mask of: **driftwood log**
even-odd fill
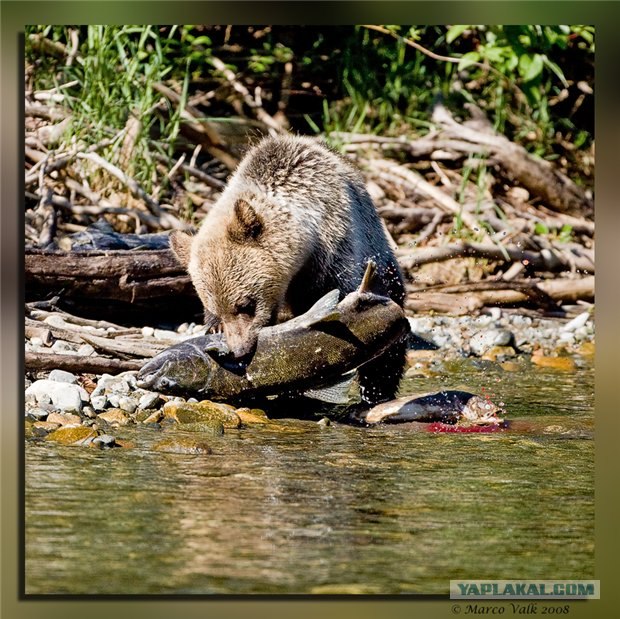
[[[200,322],[202,318],[201,305],[189,277],[173,256],[171,250],[124,250],[69,252],[53,250],[27,249],[25,256],[25,276],[26,302],[59,296],[59,306],[69,308],[74,312],[101,318],[113,319],[118,322],[144,325],[170,321],[177,324],[186,321]]]

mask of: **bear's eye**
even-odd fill
[[[235,305],[235,314],[242,314],[248,316],[254,316],[256,309],[256,301],[253,299],[245,299]]]

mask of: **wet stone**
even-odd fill
[[[110,448],[116,446],[116,440],[114,436],[107,434],[102,434],[93,439],[93,445],[102,448]]]
[[[147,424],[152,424],[159,423],[164,417],[164,412],[160,410],[157,410],[149,414],[145,411],[140,411],[139,415],[135,418],[139,421],[142,421],[142,423]],[[142,420],[141,418],[144,413],[145,416]]]
[[[62,413],[56,413],[54,412],[49,414],[47,418],[48,422],[56,423],[62,426],[69,425],[81,425],[81,418],[77,415]]]
[[[42,421],[46,420],[51,411],[41,407],[34,407],[27,410],[26,416],[34,421]]]
[[[175,419],[181,424],[201,423],[204,422],[217,421],[227,428],[237,428],[241,425],[241,420],[234,408],[228,405],[215,403],[207,400],[195,403],[185,402],[186,403],[170,402],[166,403],[163,408],[164,415]]]
[[[247,425],[258,424],[266,424],[270,422],[266,414],[262,409],[258,409],[240,408],[235,411],[238,416],[243,424]]]
[[[116,408],[112,408],[105,412],[98,415],[97,416],[98,419],[102,420],[111,425],[115,425],[122,426],[126,425],[130,422],[130,418],[128,414],[124,411],[120,409]]]
[[[189,423],[183,423],[178,425],[179,429],[185,431],[209,434],[211,436],[220,436],[224,434],[224,427],[221,421],[214,419],[210,419],[212,420]]]
[[[482,359],[487,360],[500,362],[505,360],[516,356],[516,351],[510,346],[494,346],[487,351],[482,355]]]
[[[209,445],[203,441],[190,438],[180,437],[171,438],[165,439],[153,445],[153,450],[166,453],[183,454],[195,455],[210,454],[212,451]]]
[[[59,424],[45,421],[39,421],[32,424],[32,430],[33,436],[42,437],[47,436],[51,432],[55,431],[60,427]]]
[[[54,442],[62,445],[73,446],[82,446],[89,445],[97,436],[97,432],[91,428],[84,426],[65,426],[59,428],[48,435],[45,440]]]

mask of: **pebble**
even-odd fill
[[[146,326],[142,328],[142,332],[143,336],[148,337],[152,337],[154,333],[154,328],[147,326]]]
[[[27,415],[35,420],[42,420],[40,421],[46,420],[51,411],[38,407],[34,407],[26,410]]]
[[[110,448],[116,446],[116,440],[114,436],[107,434],[102,434],[93,439],[93,444],[102,448]]]
[[[49,380],[64,383],[77,384],[77,377],[73,374],[69,372],[58,369],[55,369],[50,372],[49,376]]]
[[[63,329],[67,327],[67,323],[65,321],[60,315],[56,314],[52,314],[44,318],[43,322],[51,326],[59,328],[63,328]]]

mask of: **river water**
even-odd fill
[[[153,443],[178,430],[128,426],[115,433],[134,442],[134,448],[102,450],[27,441],[25,449],[25,581],[27,594],[178,594],[397,593],[447,594],[450,579],[591,579],[594,575],[594,374],[592,366],[569,372],[539,369],[510,372],[465,362],[446,376],[409,379],[402,388],[405,393],[464,387],[503,402],[514,425],[505,432],[488,434],[431,434],[396,425],[361,428],[335,424],[323,428],[313,421],[289,419],[226,432],[224,436],[206,438],[214,453],[199,455],[163,453],[151,450]]]

